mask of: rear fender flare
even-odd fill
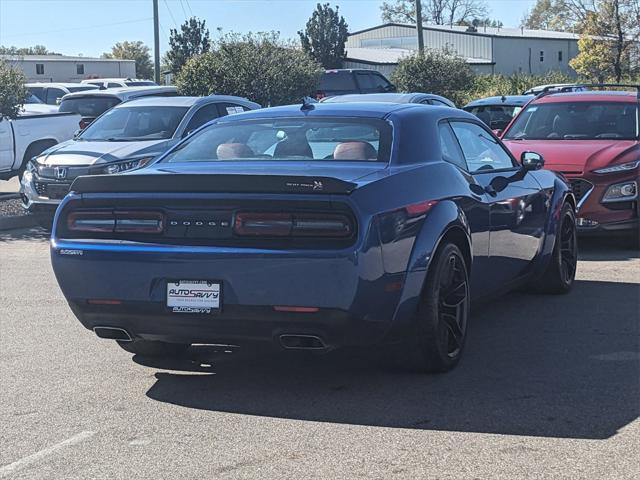
[[[458,229],[462,231],[468,243],[468,251],[472,253],[470,229],[466,216],[456,203],[450,200],[446,200],[438,203],[429,213],[414,244],[407,268],[406,275],[401,297],[395,312],[393,322],[395,327],[406,325],[411,321],[418,304],[432,259],[444,238],[453,229]]]

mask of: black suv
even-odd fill
[[[348,94],[358,94],[392,92],[396,92],[396,87],[385,77],[380,73],[374,70],[362,69],[337,69],[333,70],[326,70],[320,80],[319,87],[315,95],[318,100],[327,97]]]

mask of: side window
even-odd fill
[[[497,141],[484,129],[478,125],[467,122],[452,122],[451,125],[462,149],[467,164],[470,172],[488,171],[493,170],[513,168],[515,166],[510,156]]]
[[[372,93],[376,91],[372,76],[367,72],[356,72],[356,77],[358,85],[362,93]]]
[[[436,106],[444,106],[449,107],[449,105],[437,99],[432,99],[432,104]]]
[[[36,64],[36,74],[39,75],[44,75],[44,64]]]
[[[375,73],[371,73],[372,81],[375,90],[379,92],[384,92],[388,91],[390,86],[390,82],[385,79],[382,75]]]
[[[236,104],[228,103],[218,103],[218,109],[220,118],[221,117],[238,113],[241,113],[248,110],[241,106]]]
[[[44,88],[40,87],[28,87],[28,90],[42,101],[45,101],[44,90]]]
[[[185,130],[185,135],[195,130],[209,121],[214,119],[218,117],[218,112],[216,103],[211,103],[200,108],[193,116],[189,122]]]
[[[122,86],[122,85],[118,83],[108,82],[106,88],[121,88]]]
[[[453,164],[464,170],[468,170],[468,168],[459,146],[458,142],[451,129],[451,128],[447,122],[443,122],[439,124],[439,135],[442,154],[444,160]]]
[[[46,101],[45,103],[52,105],[56,105],[65,94],[65,92],[60,89],[56,88],[48,88],[47,90],[46,97]]]
[[[76,71],[78,75],[83,75],[84,73],[84,64],[76,64]]]

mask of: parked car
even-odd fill
[[[321,76],[318,89],[314,97],[319,100],[325,97],[349,94],[357,94],[395,92],[397,88],[383,75],[375,70],[361,69],[336,69],[332,70],[326,70]]]
[[[30,93],[28,93],[21,110],[23,114],[37,114],[54,113],[58,112],[58,106],[54,105],[48,105],[43,102],[37,97]]]
[[[536,86],[529,89],[523,92],[523,95],[538,95],[542,93],[550,91],[557,92],[561,92],[584,91],[588,89],[581,84],[567,83],[561,84],[549,84]]]
[[[45,151],[30,162],[20,184],[24,206],[29,212],[38,214],[44,226],[50,226],[56,207],[67,193],[73,180],[81,175],[113,174],[142,167],[208,121],[233,113],[259,108],[259,105],[240,97],[222,96],[202,97],[147,97],[121,103],[108,111],[73,139]]]
[[[503,95],[474,100],[463,107],[463,109],[475,115],[499,135],[526,104],[534,98],[534,95],[511,95],[507,96]]]
[[[365,102],[379,102],[402,103],[412,103],[451,107],[456,108],[455,104],[450,100],[439,95],[423,93],[378,93],[374,94],[357,94],[343,95],[331,97],[326,97],[321,100],[324,103],[342,103]]]
[[[114,88],[139,87],[142,86],[157,86],[158,84],[153,81],[148,80],[125,78],[101,78],[97,79],[90,79],[82,80],[81,83],[97,86],[101,89]]]
[[[82,118],[79,124],[79,129],[84,129],[96,118],[106,111],[121,103],[137,98],[149,96],[160,96],[164,97],[177,95],[177,89],[174,87],[166,87],[153,86],[149,87],[132,87],[108,89],[107,91],[95,89],[89,92],[82,92],[66,95],[60,104],[60,112],[71,112],[80,114]]]
[[[288,349],[324,350],[352,344],[384,344],[396,349],[404,366],[424,371],[448,371],[459,362],[466,338],[470,301],[529,282],[531,289],[563,294],[571,288],[576,269],[575,200],[564,180],[552,172],[540,169],[544,159],[528,151],[520,164],[482,122],[467,112],[446,107],[384,103],[356,104],[307,103],[248,112],[219,119],[194,133],[145,169],[119,175],[79,177],[57,211],[51,246],[53,268],[64,295],[81,323],[101,337],[116,340],[127,351],[145,355],[177,355],[194,343],[246,343],[262,339]]]
[[[37,97],[44,103],[51,105],[59,105],[60,102],[63,96],[72,93],[93,90],[97,90],[97,86],[78,83],[27,83],[25,85],[28,91]]]
[[[638,109],[640,86],[630,86],[634,91],[587,91],[564,93],[549,93],[532,101],[523,109],[504,133],[503,140],[515,156],[531,149],[538,151],[545,156],[546,168],[559,172],[567,177],[578,200],[578,226],[580,233],[626,231],[638,234],[638,180],[640,169],[640,155]]]
[[[29,160],[57,143],[66,141],[72,137],[77,127],[79,117],[74,114],[60,114],[56,112],[37,112],[27,108],[23,110],[17,119],[13,120],[4,119],[0,120],[0,180],[7,180],[15,176],[21,176]],[[38,105],[34,104],[26,107],[48,109],[49,105]]]

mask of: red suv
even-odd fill
[[[629,231],[636,235],[640,245],[639,207],[638,195],[640,164],[640,122],[639,118],[640,86],[620,85],[593,85],[588,88],[610,88],[610,90],[597,90],[563,93],[545,92],[530,102],[513,120],[502,135],[502,139],[517,159],[525,151],[535,151],[544,155],[546,168],[562,173],[570,182],[578,203],[578,224],[580,232]],[[611,89],[615,88],[634,88],[634,92]]]

